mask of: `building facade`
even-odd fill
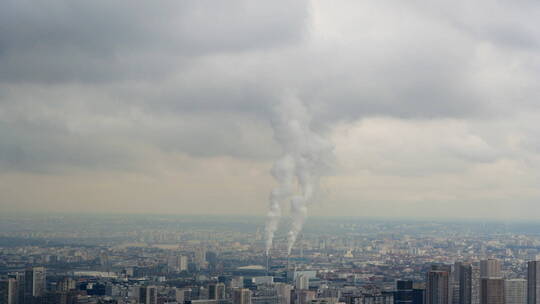
[[[513,279],[511,280],[506,280],[504,285],[505,293],[505,304],[527,304],[527,281],[524,279]]]

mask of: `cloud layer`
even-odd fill
[[[150,212],[155,211],[189,213],[203,212],[264,214],[267,194],[274,184],[269,175],[270,164],[282,152],[273,137],[270,121],[271,109],[283,96],[292,94],[303,100],[313,115],[313,128],[326,135],[336,146],[337,164],[332,176],[323,181],[328,191],[314,212],[324,214],[382,215],[391,207],[397,215],[499,217],[508,215],[504,206],[518,204],[510,216],[531,217],[529,210],[536,208],[540,145],[538,96],[540,27],[533,17],[540,7],[536,1],[459,1],[448,4],[441,1],[336,1],[274,1],[264,4],[241,0],[218,3],[211,1],[162,1],[159,5],[142,1],[78,1],[51,0],[39,3],[9,0],[0,5],[0,210],[81,210],[116,211]],[[501,208],[485,208],[494,204]]]

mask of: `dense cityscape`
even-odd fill
[[[0,304],[540,304],[540,1],[455,0],[451,1],[197,0],[0,0]]]
[[[535,223],[507,223],[483,221],[459,221],[395,220],[352,218],[312,218],[297,241],[291,254],[287,256],[285,227],[278,231],[273,249],[266,256],[264,245],[264,219],[243,217],[118,216],[32,215],[4,215],[0,221],[0,303],[13,304],[44,303],[109,303],[260,304],[534,304],[540,292],[540,263],[535,262],[540,251],[539,225]]]

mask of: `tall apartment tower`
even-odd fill
[[[207,264],[206,259],[206,249],[201,247],[196,249],[194,255],[194,261],[198,268],[202,269],[206,269]]]
[[[155,286],[143,286],[139,288],[138,301],[138,303],[143,304],[157,304],[157,287]]]
[[[8,278],[8,279],[0,281],[0,303],[11,304],[17,304],[18,294],[18,283],[16,279],[14,278]]]
[[[295,284],[295,289],[300,290],[304,290],[309,289],[309,277],[304,275],[299,275],[296,277]]]
[[[175,288],[175,298],[177,303],[182,304],[186,301],[191,301],[191,289],[189,288]]]
[[[316,291],[312,290],[309,290],[303,289],[301,290],[295,290],[295,296],[294,303],[297,304],[306,304],[311,303],[312,300],[315,300],[316,296]]]
[[[540,304],[540,261],[528,261],[527,284],[527,304]]]
[[[233,299],[232,304],[251,304],[251,292],[249,289],[245,288],[238,288],[233,291]]]
[[[274,285],[275,287],[278,300],[278,304],[290,304],[291,302],[291,294],[292,286],[288,284],[284,283],[275,283]]]
[[[501,272],[501,265],[499,260],[495,259],[488,259],[486,260],[481,260],[480,265],[480,277],[483,278],[498,278],[502,277]]]
[[[451,304],[459,304],[460,300],[460,278],[462,262],[455,262],[453,266],[453,269],[451,277]]]
[[[480,304],[480,268],[479,263],[475,263],[472,265],[471,284],[471,304]]]
[[[63,292],[67,292],[76,289],[76,281],[73,279],[69,277],[64,277],[62,280],[58,281],[56,291]]]
[[[183,255],[179,256],[178,257],[178,270],[181,271],[187,271],[188,269],[188,257]]]
[[[212,300],[221,300],[225,299],[226,290],[225,288],[225,284],[223,283],[216,283],[214,284],[210,284],[208,287],[209,299]]]
[[[500,278],[481,278],[480,304],[505,304],[504,285],[504,279]]]
[[[46,273],[44,267],[32,267],[34,268],[29,268],[25,271],[24,278],[24,286],[23,284],[24,292],[24,297],[27,299],[44,295],[46,288]]]
[[[425,289],[421,288],[414,288],[413,291],[413,297],[412,304],[424,304],[425,302]]]
[[[396,283],[397,290],[394,294],[394,304],[412,304],[413,302],[413,281],[407,280],[398,280]]]
[[[450,304],[451,297],[450,288],[451,278],[451,274],[450,267],[442,266],[432,266],[432,268],[427,274],[426,283],[425,299],[426,304]]]
[[[471,263],[456,263],[456,278],[458,282],[458,304],[472,304],[472,295],[473,271]]]
[[[512,279],[510,280],[506,280],[504,285],[505,293],[505,304],[526,304],[527,300],[527,281],[524,279]]]

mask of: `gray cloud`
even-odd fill
[[[74,168],[126,170],[144,170],[153,166],[148,160],[154,158],[161,158],[163,154],[185,154],[195,157],[213,157],[226,155],[242,159],[265,159],[273,157],[279,153],[273,142],[267,140],[273,136],[270,127],[257,116],[242,114],[230,111],[226,113],[219,111],[178,112],[152,111],[140,104],[115,103],[116,97],[97,95],[79,87],[43,90],[43,87],[28,86],[5,95],[7,99],[20,98],[17,103],[6,103],[0,110],[0,167],[10,170],[45,172],[60,172]],[[40,95],[40,99],[32,100],[35,95]],[[42,100],[55,100],[44,104]],[[95,98],[99,100],[91,102]]]
[[[102,137],[97,138],[88,136],[82,137],[72,133],[62,126],[49,122],[18,121],[13,123],[0,122],[0,167],[4,172],[15,171],[28,171],[46,174],[57,174],[71,168],[89,168],[113,170],[130,170],[135,160],[132,153],[126,153],[126,147]]]
[[[175,67],[189,61],[189,57],[220,53],[243,52],[260,49],[268,49],[297,42],[302,39],[308,15],[308,7],[306,1],[257,3],[242,0],[217,3],[210,1],[163,1],[158,4],[142,1],[74,1],[54,0],[38,3],[27,1],[8,1],[0,3],[0,81],[35,81],[39,82],[86,81],[94,82],[129,79],[150,79],[161,76]]]
[[[534,1],[500,2],[382,1],[307,1],[255,3],[248,1],[163,1],[158,4],[142,1],[46,1],[40,3],[8,0],[0,3],[0,167],[3,172],[36,172],[60,176],[75,171],[143,171],[155,166],[172,167],[184,165],[170,160],[180,155],[192,162],[213,160],[219,168],[228,159],[234,159],[234,166],[263,168],[280,153],[269,124],[270,108],[284,94],[297,94],[313,113],[315,128],[339,142],[341,170],[333,177],[344,185],[343,196],[355,202],[358,184],[376,176],[374,191],[368,197],[376,200],[384,185],[391,184],[397,191],[385,200],[397,198],[454,200],[452,191],[431,184],[433,175],[463,191],[457,194],[472,200],[491,196],[471,193],[471,184],[480,183],[485,189],[498,185],[496,179],[482,184],[483,175],[506,175],[509,183],[526,175],[527,184],[515,186],[509,193],[527,193],[527,200],[536,195],[530,187],[536,173],[523,168],[521,162],[539,163],[535,118],[539,117],[538,22],[529,16],[540,8]],[[196,170],[204,165],[195,164],[188,170]],[[421,190],[429,192],[422,198],[418,198]],[[212,175],[212,167],[203,174]]]
[[[427,8],[431,13],[446,19],[457,28],[472,35],[476,39],[492,43],[502,47],[525,49],[533,50],[539,46],[540,38],[540,31],[535,20],[526,17],[540,13],[540,6],[538,2],[529,0],[521,0],[510,3],[502,1],[485,1],[481,1],[469,2],[463,1],[453,5],[449,3],[438,2],[427,4],[417,0],[417,7]]]

